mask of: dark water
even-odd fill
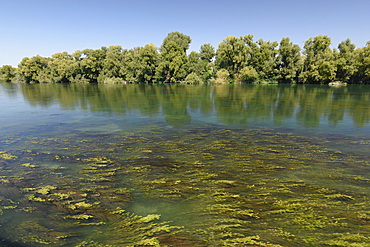
[[[241,86],[135,85],[41,84],[34,85],[0,84],[0,246],[370,246],[370,86],[351,86],[338,88],[316,85],[251,85]]]

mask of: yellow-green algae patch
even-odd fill
[[[55,152],[26,151],[18,150],[0,153],[1,174],[0,181],[0,227],[3,237],[26,246],[240,246],[369,246],[370,224],[369,173],[360,173],[369,169],[368,157],[332,150],[326,147],[327,140],[318,138],[307,138],[268,129],[239,130],[213,128],[206,126],[190,129],[170,129],[159,126],[154,126],[143,131],[109,136],[93,135],[85,139],[76,134],[75,138],[30,138],[28,145],[36,148],[53,147]],[[40,164],[63,164],[49,167]]]

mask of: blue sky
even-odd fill
[[[0,0],[0,66],[8,64],[16,67],[23,57],[31,57],[37,55],[48,57],[55,53],[66,51],[70,53],[87,48],[95,49],[111,45],[121,45],[127,49],[152,43],[159,47],[168,33],[176,31],[189,35],[192,39],[190,50],[198,51],[201,45],[205,43],[210,43],[216,48],[223,39],[231,35],[238,37],[253,33],[255,40],[261,39],[275,41],[280,41],[282,37],[290,37],[292,41],[302,47],[307,39],[319,35],[328,35],[332,40],[332,48],[336,47],[342,41],[348,38],[358,47],[363,47],[370,38],[370,0],[311,0],[307,1],[299,0],[230,0],[226,1],[210,0],[138,0],[134,1],[116,0]]]

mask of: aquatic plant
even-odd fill
[[[159,125],[138,131],[107,135],[86,135],[74,133],[74,138],[64,138],[32,137],[23,141],[28,148],[1,152],[0,203],[0,228],[4,237],[12,241],[32,246],[251,246],[368,246],[370,229],[369,188],[370,178],[365,174],[358,175],[357,170],[368,168],[368,156],[330,149],[325,138],[308,138],[265,128],[247,130],[218,128],[214,126],[202,126],[179,129],[169,129]],[[48,146],[48,152],[41,151]]]

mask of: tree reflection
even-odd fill
[[[296,121],[299,125],[310,126],[318,126],[324,119],[334,126],[344,120],[345,116],[350,117],[356,126],[361,127],[370,121],[369,105],[370,93],[366,86],[353,86],[337,88],[332,88],[325,85],[216,85],[212,86],[176,85],[165,84],[157,85],[144,84],[136,85],[64,84],[25,84],[20,86],[23,94],[31,105],[46,107],[58,103],[62,108],[71,109],[80,109],[88,111],[107,112],[124,116],[129,112],[138,111],[142,116],[151,117],[163,116],[169,124],[177,126],[192,122],[192,115],[196,113],[205,116],[215,113],[219,121],[225,124],[247,124],[251,122],[272,122],[278,125],[284,125],[284,121]]]

